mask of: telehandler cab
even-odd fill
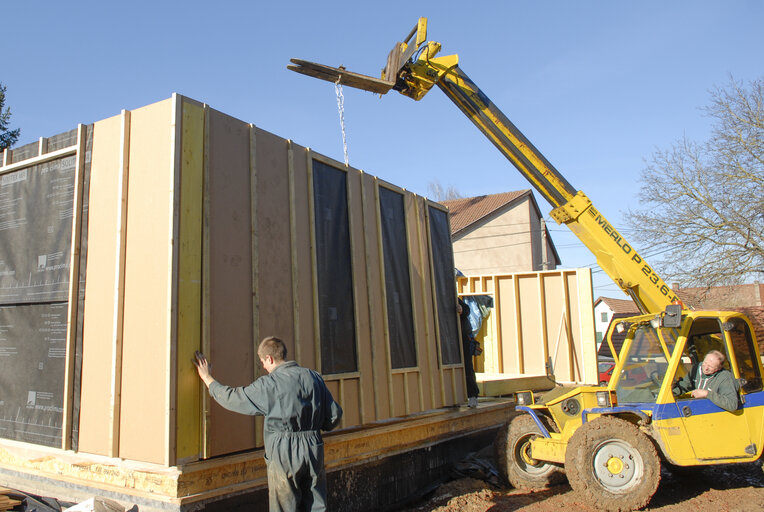
[[[576,191],[459,67],[457,55],[437,57],[441,44],[426,40],[427,19],[421,18],[405,39],[391,50],[380,79],[298,59],[287,68],[317,78],[381,94],[395,90],[418,101],[436,84],[554,207],[550,215],[559,223],[565,223],[594,254],[599,265],[634,301],[644,315],[625,319],[612,327],[606,337],[616,363],[607,387],[556,388],[536,404],[532,392],[517,393],[517,413],[500,432],[496,444],[500,468],[514,487],[541,488],[567,476],[572,488],[603,510],[632,510],[646,505],[658,486],[661,461],[683,466],[754,461],[761,456],[764,443],[764,397],[761,359],[751,325],[745,316],[736,312],[683,310],[679,298],[580,190]],[[687,395],[673,395],[675,381],[688,373],[713,348],[727,356],[724,370],[732,373],[739,403],[735,411],[725,411],[706,398],[692,399]],[[628,332],[619,354],[612,345],[612,330],[616,328]]]

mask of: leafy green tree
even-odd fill
[[[11,147],[18,139],[20,135],[20,129],[10,130],[9,128],[11,113],[10,108],[5,106],[5,97],[6,87],[0,82],[0,151]]]
[[[681,139],[668,149],[660,150],[653,154],[641,176],[641,209],[629,212],[628,222],[638,240],[651,252],[662,253],[662,259],[653,263],[667,281],[676,282],[682,286],[712,286],[736,284],[764,277],[764,77],[745,85],[731,78],[728,86],[711,90],[710,104],[703,110],[713,121],[711,134],[704,143]]]

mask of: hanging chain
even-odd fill
[[[344,116],[344,97],[341,82],[340,84],[341,74],[335,83],[335,90],[337,97],[337,102],[340,121],[341,126],[345,165],[348,166],[349,164],[348,150]]]

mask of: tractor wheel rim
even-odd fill
[[[644,465],[641,457],[636,449],[628,443],[616,439],[605,441],[596,446],[593,452],[593,473],[602,486],[612,492],[626,492],[640,483],[644,470]]]
[[[535,434],[531,434],[518,439],[513,448],[513,456],[518,466],[525,472],[529,474],[539,475],[549,471],[551,468],[550,464],[531,458],[530,441],[536,437],[539,437]]]

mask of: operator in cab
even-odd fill
[[[737,410],[739,404],[737,391],[734,384],[734,378],[731,372],[723,368],[726,358],[724,354],[717,350],[711,350],[706,355],[701,363],[696,363],[689,372],[676,383],[673,388],[674,395],[691,392],[691,398],[706,398],[719,407],[730,412]]]

